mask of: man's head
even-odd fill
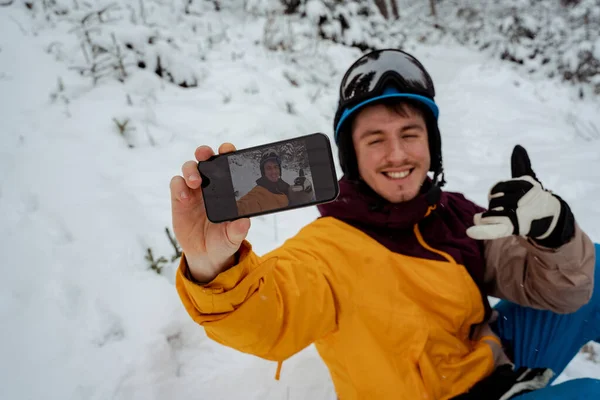
[[[422,185],[427,177],[431,162],[429,148],[427,126],[424,113],[416,106],[398,99],[391,99],[391,101],[366,106],[354,118],[351,125],[351,137],[360,178],[382,197],[392,203],[397,203],[411,200],[419,194]]]
[[[412,200],[419,192],[429,170],[434,173],[434,186],[443,186],[441,140],[437,122],[439,110],[434,101],[435,92],[431,78],[421,63],[409,54],[398,50],[382,50],[369,53],[357,60],[347,71],[340,86],[340,98],[334,122],[335,139],[339,149],[340,163],[346,177],[351,180],[362,180],[383,198],[394,203]]]
[[[265,177],[272,182],[276,182],[280,179],[281,175],[281,164],[279,156],[273,152],[265,153],[261,158],[260,165],[261,175]]]

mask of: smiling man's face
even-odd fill
[[[431,161],[430,156],[426,123],[419,110],[409,105],[401,104],[392,106],[380,104],[376,104],[363,108],[353,121],[352,130],[352,138],[356,154],[359,172],[362,179],[376,192],[382,197],[394,204],[411,200],[417,196],[427,176]]]
[[[276,162],[272,161],[268,161],[264,164],[264,168],[265,176],[272,182],[276,182],[279,180],[281,172],[279,166]]]

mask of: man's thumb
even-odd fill
[[[227,236],[232,244],[239,246],[245,238],[246,238],[250,228],[250,218],[243,218],[230,222],[226,228],[227,232]]]
[[[473,239],[478,240],[491,240],[509,236],[512,235],[513,228],[509,218],[503,216],[483,218],[483,213],[479,213],[474,215],[474,225],[470,227],[466,230],[467,235]]]
[[[530,159],[527,152],[523,146],[516,145],[513,150],[511,158],[511,168],[512,178],[518,178],[525,175],[530,176],[537,180],[535,173],[532,169]]]
[[[489,224],[485,225],[477,225],[469,227],[466,231],[467,235],[471,238],[477,240],[491,240],[506,237],[512,235],[512,230],[504,224]]]

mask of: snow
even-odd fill
[[[171,60],[184,78],[191,70],[199,77],[198,88],[184,90],[156,76],[151,69],[134,70],[124,84],[110,77],[96,84],[67,67],[84,63],[77,40],[67,23],[45,22],[40,14],[32,21],[26,9],[5,6],[0,14],[0,117],[3,133],[0,139],[0,250],[4,256],[0,286],[0,318],[3,322],[0,361],[3,378],[0,399],[160,399],[164,398],[261,399],[335,399],[327,370],[312,345],[284,363],[280,382],[273,380],[277,365],[212,343],[184,311],[173,285],[176,263],[170,261],[174,251],[164,231],[170,224],[169,181],[202,143],[215,147],[226,140],[242,148],[321,131],[330,135],[339,79],[347,66],[358,56],[358,50],[297,36],[287,52],[266,50],[264,43],[264,18],[250,17],[229,10],[176,23],[161,20],[159,12],[176,22],[172,9],[157,2],[147,6],[148,20],[161,22],[161,30],[173,36],[181,48]],[[485,204],[490,186],[510,176],[509,156],[516,142],[527,147],[535,170],[545,185],[570,203],[580,225],[596,241],[600,241],[600,212],[595,201],[600,197],[599,100],[578,101],[569,89],[555,82],[529,79],[506,64],[470,50],[440,45],[410,49],[430,69],[437,87],[448,189],[461,191],[478,203]],[[314,207],[255,218],[249,238],[258,254],[271,250],[319,215]],[[573,361],[558,381],[585,376],[600,377],[600,367],[581,353]],[[147,268],[146,249],[169,260],[160,276]],[[145,30],[118,32],[140,42]],[[274,4],[264,0],[251,2],[258,12]],[[113,120],[131,122],[122,136]],[[197,24],[197,38],[186,42],[191,24]],[[283,72],[288,71],[297,85],[293,85]]]
[[[330,16],[330,13],[326,6],[319,0],[308,0],[305,5],[305,11],[309,20],[317,25],[321,16]]]

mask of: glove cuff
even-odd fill
[[[559,201],[561,205],[561,209],[556,226],[550,235],[544,239],[539,239],[531,238],[535,243],[543,247],[556,249],[569,242],[575,236],[575,221],[574,216],[569,206],[563,199],[558,196],[553,194]]]

